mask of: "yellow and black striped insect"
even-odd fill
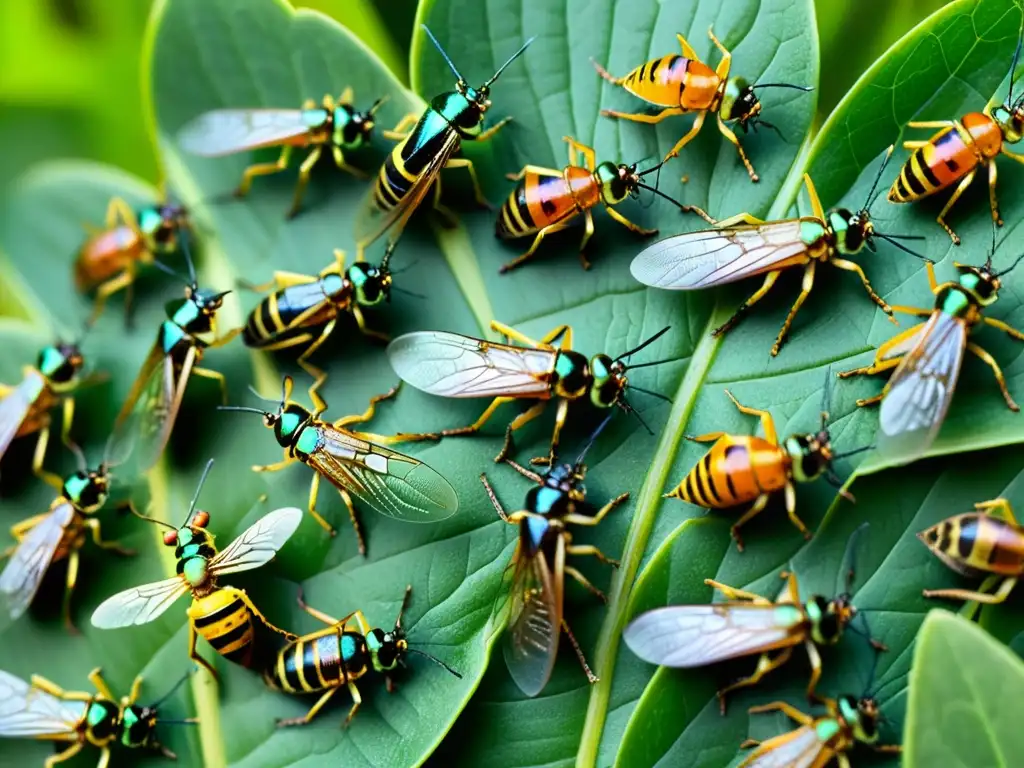
[[[989,577],[980,590],[946,589],[922,591],[925,597],[955,599],[990,604],[1002,603],[1024,573],[1024,530],[1016,520],[1010,504],[1006,499],[1000,498],[975,504],[976,511],[951,517],[917,534],[919,539],[946,565],[962,575],[974,578]],[[999,588],[991,594],[986,591],[988,585],[1000,582]]]
[[[235,195],[241,197],[248,193],[255,177],[278,173],[287,169],[294,148],[312,148],[299,168],[299,176],[288,217],[293,217],[299,212],[303,195],[312,170],[325,148],[330,148],[336,167],[359,178],[367,178],[364,172],[348,164],[345,154],[360,150],[369,143],[375,124],[374,114],[387,98],[378,99],[366,112],[357,111],[352,104],[354,97],[352,89],[348,86],[336,100],[326,94],[319,106],[311,99],[306,100],[300,109],[220,109],[203,113],[181,129],[177,138],[179,146],[193,154],[204,157],[217,157],[243,151],[269,147],[282,147],[278,160],[270,163],[258,163],[247,167]]]
[[[691,128],[666,155],[663,163],[673,158],[699,133],[708,114],[716,113],[719,129],[723,136],[734,145],[752,181],[757,182],[759,178],[736,135],[727,123],[734,122],[746,133],[749,127],[756,130],[759,125],[775,129],[773,125],[760,118],[762,107],[755,90],[776,87],[812,91],[811,87],[780,83],[750,84],[742,77],[730,77],[732,55],[715,36],[709,27],[708,36],[723,56],[715,71],[703,63],[682,35],[677,35],[683,56],[672,54],[649,61],[620,78],[613,76],[595,61],[591,61],[602,78],[651,104],[664,108],[657,114],[629,113],[606,109],[601,110],[601,115],[649,124],[658,123],[670,116],[697,113]]]
[[[459,679],[462,675],[437,658],[409,645],[401,622],[411,596],[411,584],[407,589],[392,631],[372,628],[362,611],[357,610],[338,620],[307,605],[300,594],[298,601],[301,608],[328,628],[298,637],[280,650],[273,661],[264,672],[264,680],[272,688],[291,694],[323,693],[304,717],[277,720],[278,727],[308,725],[328,701],[344,686],[349,690],[353,703],[342,727],[347,727],[361,706],[362,699],[356,683],[371,670],[384,676],[388,693],[395,690],[392,674],[400,667],[404,667],[409,652],[429,659]]]
[[[213,463],[212,458],[205,469],[183,525],[179,529],[152,518],[143,518],[170,529],[164,536],[164,545],[175,547],[178,576],[126,590],[107,599],[93,612],[92,625],[103,630],[145,624],[156,619],[184,594],[191,593],[193,601],[187,611],[189,622],[189,657],[217,677],[216,669],[196,651],[197,636],[202,635],[220,655],[243,666],[253,666],[257,627],[263,626],[292,640],[295,636],[273,625],[263,616],[243,590],[219,585],[219,576],[257,568],[269,562],[299,526],[302,516],[301,509],[291,507],[278,509],[264,516],[218,553],[214,543],[214,537],[207,529],[210,514],[195,509],[199,493]]]
[[[440,203],[441,187],[440,171],[444,168],[465,168],[470,176],[478,204],[489,207],[480,188],[473,163],[470,159],[453,157],[460,148],[463,141],[486,141],[512,119],[507,117],[483,131],[485,114],[491,106],[488,90],[505,69],[534,41],[532,37],[515,53],[479,88],[471,88],[428,28],[420,25],[457,77],[455,91],[443,93],[434,98],[422,115],[407,114],[386,137],[400,140],[383,164],[356,221],[357,260],[362,261],[365,249],[390,229],[389,249],[397,242],[408,220],[433,186],[434,192],[434,208],[452,222],[456,217]]]

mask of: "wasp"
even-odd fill
[[[989,604],[1001,603],[1006,599],[1024,571],[1024,529],[1017,522],[1010,504],[1006,499],[1000,498],[975,504],[977,511],[953,516],[917,534],[919,539],[950,568],[967,577],[991,576],[1002,581],[995,594],[960,589],[923,590],[924,596],[966,600]]]
[[[300,525],[302,510],[292,507],[278,509],[262,517],[219,553],[216,549],[213,536],[208,530],[209,512],[195,509],[199,494],[213,464],[212,458],[207,464],[182,526],[178,528],[151,518],[142,518],[169,529],[163,537],[164,544],[175,549],[177,575],[165,580],[125,590],[109,598],[97,607],[91,618],[92,625],[103,630],[145,624],[158,618],[181,596],[191,592],[192,602],[187,612],[189,623],[189,656],[217,678],[216,669],[196,651],[197,636],[202,635],[213,648],[226,659],[245,666],[253,665],[257,627],[262,626],[292,640],[295,636],[273,625],[263,616],[243,590],[219,585],[217,580],[223,575],[254,569],[269,562]]]
[[[503,521],[519,527],[519,539],[510,567],[509,593],[511,601],[503,653],[509,672],[519,688],[529,697],[537,696],[549,681],[556,658],[561,634],[564,630],[590,683],[597,682],[563,614],[564,578],[566,573],[605,603],[606,596],[578,570],[566,562],[567,555],[590,556],[617,567],[618,561],[608,557],[593,545],[573,545],[570,525],[596,526],[613,510],[628,499],[629,493],[623,493],[597,510],[587,503],[584,482],[586,473],[585,454],[607,422],[607,416],[573,464],[553,464],[544,475],[539,475],[506,458],[509,465],[536,484],[527,494],[523,510],[507,513],[483,473],[480,477],[490,501]]]
[[[195,724],[195,719],[173,721],[158,717],[160,707],[183,683],[187,675],[157,702],[147,706],[137,704],[143,681],[141,675],[135,678],[129,694],[117,701],[103,678],[100,669],[96,668],[87,677],[96,689],[96,693],[66,691],[45,678],[34,674],[29,682],[0,670],[0,737],[13,738],[21,737],[70,744],[66,748],[45,761],[46,768],[68,761],[88,745],[97,747],[102,751],[96,768],[106,768],[110,760],[112,744],[119,743],[124,747],[158,753],[170,759],[176,759],[176,755],[157,740],[156,730],[158,725]]]
[[[736,123],[746,134],[748,127],[756,130],[759,125],[777,130],[775,126],[761,119],[762,105],[754,91],[766,88],[788,88],[808,92],[814,88],[792,84],[772,83],[751,85],[742,77],[730,77],[732,55],[715,36],[709,27],[708,36],[723,56],[715,71],[703,63],[682,35],[677,35],[683,56],[672,54],[649,61],[620,78],[613,76],[595,61],[591,60],[599,75],[605,80],[624,89],[648,103],[664,108],[658,114],[631,113],[602,109],[601,115],[643,123],[653,124],[675,115],[697,113],[690,131],[682,137],[665,157],[663,163],[673,159],[700,131],[707,116],[713,113],[717,115],[718,127],[723,136],[735,146],[752,182],[757,182],[759,178],[736,135],[727,123]]]
[[[372,627],[361,610],[357,610],[338,620],[306,604],[300,592],[298,601],[301,608],[328,628],[298,637],[279,651],[274,660],[264,672],[264,680],[270,687],[290,694],[323,693],[304,717],[277,720],[278,727],[308,725],[341,687],[347,687],[354,702],[342,726],[347,727],[361,706],[362,701],[357,682],[370,671],[383,675],[389,692],[395,689],[392,675],[400,666],[405,667],[407,654],[414,653],[429,659],[460,680],[462,675],[434,656],[410,646],[401,620],[408,606],[412,588],[410,584],[407,589],[392,631]]]
[[[946,231],[955,245],[960,245],[961,239],[946,222],[945,217],[974,180],[980,167],[986,166],[988,170],[990,203],[992,219],[999,226],[1003,225],[996,192],[997,178],[996,160],[1001,154],[1024,164],[1024,155],[1010,152],[1007,145],[1017,145],[1024,137],[1024,95],[1013,97],[1013,78],[1021,50],[1019,39],[1009,74],[1010,85],[1006,100],[999,106],[987,105],[983,111],[968,113],[958,120],[909,122],[908,127],[918,129],[940,129],[930,139],[904,142],[904,148],[913,151],[888,193],[888,200],[894,203],[915,202],[955,185],[957,186],[935,220]]]
[[[188,212],[183,205],[167,202],[145,205],[134,211],[123,198],[113,197],[108,204],[104,229],[92,231],[78,253],[74,266],[74,277],[77,289],[81,292],[95,291],[93,312],[88,323],[93,323],[99,318],[108,299],[120,290],[126,290],[125,309],[126,320],[130,322],[132,305],[132,290],[140,267],[151,265],[157,257],[173,254],[179,250],[181,239],[189,236],[191,228]]]
[[[387,98],[378,99],[367,111],[357,111],[353,105],[354,93],[348,86],[336,101],[329,95],[325,95],[319,107],[312,98],[304,101],[300,109],[218,109],[201,114],[183,127],[177,135],[178,144],[186,151],[202,157],[217,157],[244,151],[270,147],[281,147],[281,154],[276,162],[254,164],[245,169],[241,182],[234,194],[239,197],[247,195],[255,177],[279,173],[288,168],[294,148],[312,148],[299,168],[299,176],[288,217],[294,217],[300,210],[303,195],[313,169],[325,148],[330,148],[336,167],[359,178],[366,178],[366,174],[346,162],[346,153],[354,152],[369,144],[375,124],[375,113]]]
[[[360,553],[366,554],[365,541],[352,496],[384,515],[397,519],[418,522],[435,522],[448,518],[458,510],[458,497],[449,482],[436,471],[414,458],[385,448],[381,445],[417,439],[417,436],[385,436],[347,429],[351,425],[365,423],[373,418],[377,403],[393,398],[397,393],[397,387],[385,394],[372,397],[365,413],[343,417],[333,422],[320,420],[324,407],[317,406],[312,412],[291,399],[293,380],[287,376],[283,380],[282,397],[275,412],[241,406],[220,406],[221,410],[252,412],[261,415],[265,426],[273,430],[275,438],[284,451],[283,460],[273,464],[252,466],[254,472],[275,472],[299,461],[314,470],[307,511],[333,536],[336,530],[315,510],[321,476],[334,485],[347,509],[356,534]],[[324,403],[312,392],[311,399]]]
[[[494,462],[500,462],[512,447],[512,433],[541,414],[550,399],[558,399],[558,406],[548,456],[535,459],[534,464],[553,464],[570,404],[579,401],[588,401],[595,407],[605,410],[614,406],[636,415],[635,410],[625,398],[625,390],[629,388],[664,399],[663,395],[628,384],[627,370],[656,365],[664,361],[628,364],[629,357],[645,348],[669,330],[664,328],[636,347],[613,359],[607,354],[598,354],[589,359],[572,349],[572,327],[565,325],[559,326],[537,341],[495,320],[490,326],[493,330],[525,346],[501,344],[452,333],[432,331],[405,334],[391,342],[386,350],[393,369],[403,381],[429,394],[455,398],[489,397],[494,399],[477,420],[469,426],[445,429],[435,435],[403,435],[404,439],[472,434],[478,432],[501,405],[522,399],[539,401],[517,417],[506,428],[505,443]]]
[[[750,508],[731,526],[731,534],[740,552],[745,548],[739,530],[762,511],[775,493],[783,492],[789,520],[808,540],[811,534],[796,512],[796,483],[810,482],[824,476],[846,499],[853,500],[832,467],[835,461],[868,450],[874,446],[869,446],[838,454],[834,452],[829,431],[827,410],[822,411],[820,429],[815,433],[792,435],[780,444],[773,419],[770,412],[741,405],[729,391],[725,390],[727,396],[742,414],[760,417],[765,437],[729,434],[718,432],[687,438],[695,442],[713,442],[712,447],[674,489],[663,496],[712,509],[727,509],[750,503]]]
[[[499,272],[503,273],[515,268],[532,257],[546,236],[567,228],[572,220],[581,214],[584,219],[584,235],[581,242],[579,256],[584,269],[591,268],[584,252],[594,230],[592,210],[601,203],[613,219],[631,231],[643,236],[654,236],[659,230],[639,227],[612,207],[636,195],[643,189],[668,199],[683,210],[696,212],[712,225],[716,222],[696,206],[684,206],[641,181],[642,177],[659,170],[661,165],[639,172],[636,164],[629,165],[606,162],[597,165],[594,150],[565,135],[569,148],[569,165],[561,171],[527,164],[518,174],[508,175],[509,179],[518,182],[499,212],[496,224],[496,236],[503,239],[516,239],[530,235],[536,235],[528,251],[500,267]]]
[[[865,247],[875,252],[874,238],[880,238],[921,259],[926,258],[900,244],[899,240],[924,239],[917,236],[890,235],[877,231],[869,213],[881,174],[892,151],[890,147],[862,208],[855,213],[843,208],[823,209],[811,179],[806,173],[804,177],[813,215],[779,221],[765,222],[745,213],[720,221],[715,229],[677,235],[650,245],[637,255],[630,267],[633,277],[645,285],[672,290],[692,290],[719,286],[757,275],[765,275],[763,283],[713,335],[721,336],[737,325],[755,303],[765,296],[785,270],[798,267],[803,269],[802,290],[792,306],[771,350],[773,356],[777,355],[786,339],[796,315],[813,288],[817,265],[826,264],[857,274],[869,296],[895,324],[893,310],[873,289],[861,266],[845,257],[859,254]]]
[[[453,157],[464,141],[482,142],[492,137],[513,118],[507,117],[483,131],[485,114],[491,106],[490,88],[502,73],[535,39],[530,39],[516,52],[479,88],[471,88],[429,29],[421,26],[457,78],[455,91],[443,93],[434,98],[422,115],[408,114],[385,136],[399,140],[383,164],[356,221],[357,258],[362,261],[364,249],[390,229],[389,247],[393,247],[410,217],[433,186],[434,190],[434,208],[450,221],[457,221],[455,215],[441,204],[441,186],[440,171],[444,168],[465,168],[470,176],[477,202],[485,207],[490,207],[481,190],[472,160]]]
[[[896,368],[880,395],[856,401],[860,407],[881,401],[877,446],[880,452],[910,461],[923,456],[934,440],[943,422],[955,389],[965,350],[971,352],[990,366],[1007,405],[1014,412],[1021,410],[1009,393],[1003,373],[995,359],[977,343],[968,340],[969,335],[984,324],[1005,332],[1017,341],[1024,341],[1024,334],[1003,321],[983,315],[983,311],[997,301],[1002,277],[1016,267],[1024,255],[1002,273],[992,270],[991,255],[981,268],[954,263],[958,273],[957,280],[938,284],[932,264],[926,264],[929,283],[936,300],[932,310],[909,307],[893,307],[899,312],[929,318],[880,346],[871,365],[839,373],[841,378],[857,375],[871,375]]]

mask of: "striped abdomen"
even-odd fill
[[[711,108],[721,81],[715,72],[702,62],[677,55],[668,55],[647,62],[617,81],[625,89],[648,102],[667,107],[679,107],[686,111],[699,111]]]
[[[244,666],[249,666],[252,660],[255,629],[253,617],[243,599],[241,591],[230,587],[221,587],[204,597],[194,599],[188,610],[188,615],[198,633],[220,654],[229,660]]]
[[[565,168],[561,176],[545,176],[528,171],[505,202],[499,214],[496,225],[496,235],[507,240],[535,233],[545,227],[576,215],[581,211],[595,206],[600,200],[600,186],[590,171],[582,167],[570,166]]]
[[[246,345],[256,347],[267,345],[308,329],[322,326],[338,314],[339,308],[350,296],[350,290],[339,275],[328,275],[309,283],[289,287],[269,295],[258,304],[249,315],[244,331],[243,338]]]
[[[754,501],[763,493],[769,493],[783,489],[789,477],[787,456],[780,448],[759,437],[725,435],[717,440],[712,447],[679,484],[677,496],[685,501],[708,508],[723,509]]]
[[[79,291],[88,290],[107,280],[120,274],[141,256],[146,249],[144,241],[135,230],[127,226],[119,226],[90,237],[79,251],[74,266],[74,274],[76,286]]]
[[[1024,530],[1002,519],[979,513],[967,513],[949,518],[920,533],[919,538],[952,569],[965,574],[992,573],[1009,576],[1016,576],[1024,573]]]
[[[384,162],[375,182],[374,199],[378,208],[383,211],[389,211],[401,202],[419,176],[440,153],[453,129],[441,113],[428,108],[407,138],[395,146]]]
[[[340,632],[336,626],[297,639],[281,649],[264,675],[266,682],[273,687],[288,693],[307,693],[338,687],[361,677],[369,668],[369,656],[364,635],[354,632]]]

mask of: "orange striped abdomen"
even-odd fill
[[[979,513],[967,513],[949,518],[921,533],[920,537],[930,549],[952,568],[962,572],[980,572],[1014,576],[1024,574],[1024,530],[1002,519]]]
[[[787,456],[780,448],[759,437],[725,435],[718,440],[679,485],[682,500],[708,508],[725,509],[751,502],[763,493],[770,493],[783,489],[789,477]]]
[[[135,230],[127,226],[120,226],[90,237],[82,247],[77,256],[74,267],[76,287],[81,291],[88,290],[107,280],[118,275],[138,259],[145,249],[145,243]]]
[[[569,165],[560,176],[544,176],[529,171],[520,181],[503,205],[496,222],[496,235],[504,239],[512,239],[535,233],[546,226],[563,221],[594,205],[599,201],[600,190],[591,172],[584,168]]]
[[[620,83],[626,90],[650,103],[666,107],[679,107],[686,111],[706,110],[711,107],[721,81],[715,72],[700,61],[688,59],[679,55],[668,55],[645,63],[622,78]]]

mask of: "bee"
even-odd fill
[[[489,206],[480,188],[473,162],[467,158],[454,158],[463,141],[482,142],[492,137],[513,118],[507,117],[483,131],[485,114],[491,106],[489,89],[502,73],[535,39],[530,39],[515,53],[479,88],[471,88],[428,28],[421,26],[457,78],[455,91],[443,93],[434,98],[422,115],[408,114],[386,135],[399,141],[383,164],[356,221],[357,260],[362,261],[365,249],[390,229],[389,248],[393,248],[410,217],[433,186],[434,190],[434,208],[451,221],[458,219],[440,203],[441,193],[440,171],[444,168],[465,168],[470,176],[478,204]]]
[[[671,116],[696,112],[696,117],[689,132],[681,138],[665,157],[663,163],[673,158],[700,132],[707,115],[716,114],[719,129],[723,136],[735,146],[752,182],[757,182],[759,178],[734,132],[727,124],[734,122],[746,133],[749,127],[756,130],[759,125],[778,130],[760,117],[762,106],[754,91],[766,88],[788,88],[808,92],[814,88],[784,83],[750,84],[742,77],[730,77],[732,55],[715,36],[709,26],[708,36],[723,56],[715,71],[703,63],[682,35],[677,35],[683,56],[671,54],[649,61],[622,77],[614,77],[595,61],[590,59],[601,78],[624,89],[648,103],[664,108],[658,114],[631,113],[602,109],[601,115],[654,125]]]
[[[209,512],[195,510],[199,494],[213,463],[212,458],[207,464],[182,526],[177,528],[152,518],[142,518],[169,529],[162,539],[165,545],[175,547],[177,575],[165,580],[125,590],[109,598],[97,607],[91,618],[92,625],[103,630],[149,623],[159,617],[181,596],[191,592],[192,602],[187,612],[189,623],[189,657],[217,678],[215,668],[196,652],[197,637],[201,634],[220,655],[243,666],[253,666],[257,626],[263,626],[293,641],[295,636],[271,624],[260,612],[243,590],[219,585],[217,580],[223,575],[254,569],[269,562],[300,525],[302,514],[300,509],[292,507],[278,509],[264,516],[218,553],[213,536],[208,530]]]
[[[671,290],[694,290],[723,285],[757,275],[765,275],[764,282],[713,335],[721,336],[737,325],[751,308],[767,294],[785,269],[803,268],[802,290],[792,306],[771,350],[773,356],[777,355],[786,339],[796,315],[813,288],[818,264],[826,264],[857,274],[869,296],[887,315],[894,325],[893,310],[874,290],[860,265],[844,257],[858,254],[866,247],[874,253],[876,236],[918,258],[928,261],[925,257],[902,245],[899,240],[924,239],[919,237],[885,234],[876,229],[870,213],[879,180],[892,150],[890,146],[862,208],[855,213],[843,208],[824,210],[809,175],[804,174],[804,179],[812,209],[812,216],[765,222],[745,213],[720,221],[714,229],[677,235],[650,245],[636,256],[630,267],[633,278],[646,285]]]
[[[325,148],[329,148],[337,168],[359,178],[367,178],[365,173],[347,163],[345,154],[354,152],[369,144],[375,124],[375,113],[387,98],[378,99],[365,113],[353,107],[354,93],[348,86],[336,101],[329,95],[325,95],[319,107],[312,98],[304,101],[300,109],[218,109],[201,114],[183,127],[176,136],[179,146],[189,153],[203,157],[217,157],[260,148],[281,147],[281,154],[276,162],[254,164],[245,169],[241,182],[234,195],[240,197],[247,195],[255,177],[278,173],[287,170],[294,148],[311,148],[299,170],[299,179],[294,192],[292,205],[287,215],[290,219],[299,212],[304,192],[312,170]]]
[[[347,687],[354,702],[342,726],[347,728],[363,702],[356,683],[371,670],[384,676],[388,692],[393,692],[395,687],[392,678],[393,671],[405,666],[408,654],[413,653],[429,659],[460,680],[462,675],[437,658],[409,645],[401,619],[409,605],[412,587],[408,586],[393,629],[372,628],[362,611],[357,610],[338,620],[307,605],[300,594],[298,600],[300,607],[320,622],[327,624],[327,628],[299,637],[282,648],[264,672],[264,680],[271,688],[291,694],[323,693],[304,717],[277,720],[277,726],[283,727],[309,724],[326,703],[343,687]]]

